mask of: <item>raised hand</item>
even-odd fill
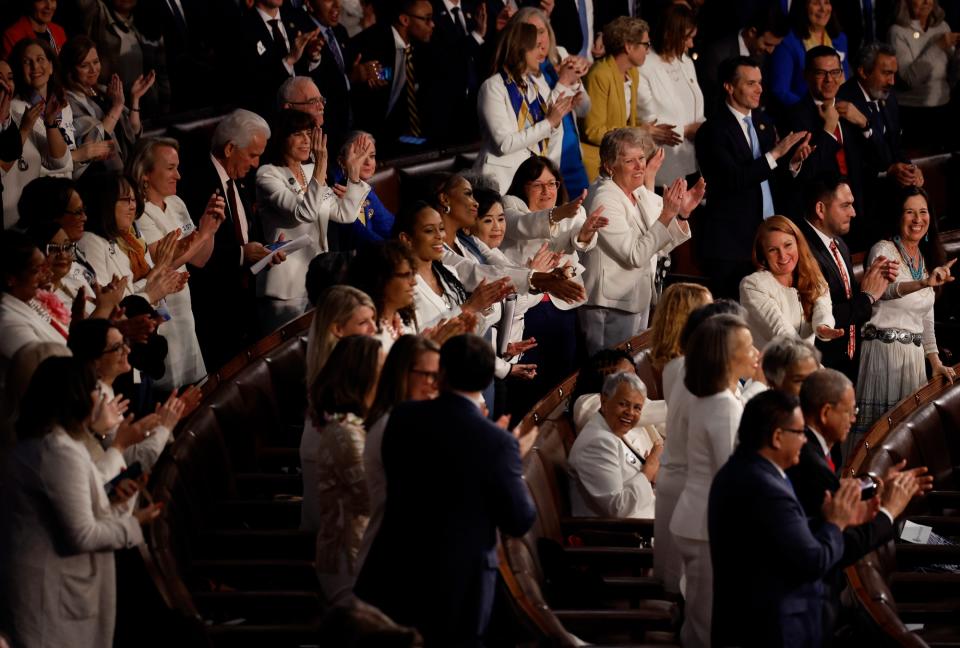
[[[311,32],[301,32],[296,35],[292,44],[290,51],[285,59],[290,65],[295,65],[303,55],[308,45],[318,38],[320,33],[319,26]]]
[[[526,267],[538,272],[548,272],[554,269],[559,263],[563,253],[556,252],[549,249],[549,242],[544,242],[532,258],[527,261]]]
[[[113,108],[122,108],[125,103],[125,96],[122,82],[117,74],[113,74],[110,79],[107,89],[107,94]]]
[[[644,185],[650,190],[654,189],[656,180],[656,176],[663,164],[665,157],[665,148],[660,147],[647,159],[644,174]]]
[[[680,212],[683,204],[686,191],[686,182],[684,178],[677,178],[671,185],[664,190],[663,195],[663,205],[659,221],[667,227]]]
[[[548,109],[546,117],[554,129],[559,127],[564,117],[572,110],[573,104],[573,96],[562,96],[553,102]]]
[[[324,184],[326,180],[328,160],[327,137],[320,127],[314,127],[311,133],[311,152],[315,163],[313,176],[320,184]]]
[[[951,273],[952,266],[956,263],[957,259],[955,257],[942,266],[934,268],[923,282],[926,287],[937,288],[956,279]]]
[[[161,425],[172,431],[185,412],[185,403],[173,391],[163,404],[157,404],[156,409],[157,422]]]
[[[200,219],[198,229],[201,236],[208,237],[212,237],[220,226],[225,220],[225,199],[220,194],[215,192],[209,199],[204,212]]]
[[[43,110],[44,122],[47,125],[53,124],[55,120],[59,119],[62,106],[61,101],[52,93],[45,101]]]
[[[512,342],[508,343],[504,357],[509,359],[519,355],[537,346],[536,338],[529,338],[518,342]]]
[[[785,155],[798,143],[806,137],[809,142],[808,131],[792,131],[784,137],[778,140],[774,147],[769,151],[775,160]]]
[[[705,179],[701,176],[695,184],[684,192],[679,213],[686,217],[690,215],[693,211],[702,201],[706,192],[706,184]]]
[[[143,95],[147,93],[154,84],[156,80],[156,72],[152,70],[145,75],[141,75],[136,78],[132,84],[130,93],[132,102],[135,105]]]
[[[34,126],[42,113],[45,105],[42,100],[26,109],[20,123],[21,136],[24,137],[28,136],[33,130]]]
[[[587,190],[585,189],[579,196],[562,205],[555,207],[550,215],[555,224],[561,220],[575,217],[579,212],[580,207],[587,197]]]
[[[887,258],[881,255],[877,257],[871,265],[866,270],[861,280],[860,287],[862,291],[872,296],[874,300],[878,300],[882,297],[890,282],[885,272],[888,262]]]
[[[347,152],[346,158],[344,162],[349,181],[355,183],[360,181],[360,172],[363,163],[369,155],[371,155],[374,149],[374,144],[368,135],[365,134],[360,136],[352,143]]]
[[[578,242],[585,244],[589,243],[600,229],[606,227],[609,223],[609,219],[602,215],[604,208],[603,204],[588,215],[577,237]]]
[[[123,416],[129,406],[129,401],[121,395],[116,395],[111,399],[107,399],[105,395],[95,392],[91,395],[94,400],[94,407],[90,415],[88,427],[99,434],[104,434],[116,427],[124,420]]]

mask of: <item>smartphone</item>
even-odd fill
[[[418,146],[426,144],[427,139],[420,137],[404,135],[399,137],[399,141],[405,144],[418,145]]]
[[[858,478],[858,482],[861,494],[861,500],[864,501],[872,499],[877,493],[877,483],[871,476],[867,475]]]
[[[131,464],[119,474],[108,482],[104,487],[107,493],[108,497],[112,497],[118,484],[126,479],[135,480],[142,476],[143,472],[141,463],[137,461]]]
[[[265,245],[265,248],[271,251],[274,251],[286,245],[293,239],[287,240],[279,241]]]

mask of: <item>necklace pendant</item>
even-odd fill
[[[28,171],[29,167],[29,163],[21,156],[18,160],[17,165],[18,169],[22,172]]]

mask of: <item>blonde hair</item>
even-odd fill
[[[308,336],[307,351],[307,364],[306,385],[314,385],[338,340],[331,330],[334,324],[344,326],[358,308],[365,306],[370,308],[376,315],[376,309],[372,300],[366,293],[351,286],[336,285],[331,287],[320,296]]]
[[[556,37],[549,18],[543,10],[538,7],[529,6],[518,9],[512,20],[529,23],[530,18],[535,17],[542,21],[545,26],[548,36],[548,45],[547,58],[553,66],[557,66],[561,63],[561,58],[557,48],[557,44]]]
[[[651,365],[660,372],[669,361],[682,355],[681,334],[690,313],[700,307],[712,302],[712,295],[704,285],[684,282],[670,285],[664,291],[656,307],[651,325],[652,342],[649,354]]]

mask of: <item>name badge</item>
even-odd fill
[[[258,55],[262,55],[266,52],[266,48],[262,42],[263,41],[258,41],[257,44],[257,49]]]

